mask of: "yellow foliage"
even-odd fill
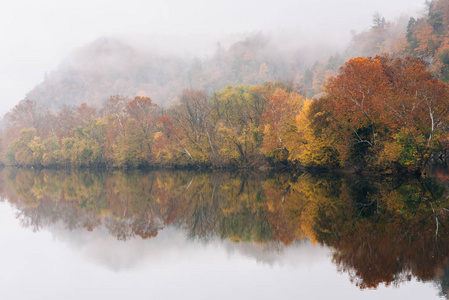
[[[154,135],[154,140],[157,140],[163,136],[163,133],[161,132],[156,132]]]
[[[307,166],[314,165],[325,165],[334,163],[335,157],[334,147],[335,141],[331,136],[324,133],[319,136],[316,136],[309,117],[311,105],[314,100],[306,100],[304,103],[303,108],[296,117],[297,139],[294,140],[290,139],[286,142],[286,146],[290,154],[289,160],[298,162],[303,165]]]
[[[396,141],[398,140],[392,140],[394,141],[385,142],[382,150],[379,154],[377,163],[380,168],[390,165],[393,162],[397,162],[400,158],[401,157],[402,149],[401,145]]]

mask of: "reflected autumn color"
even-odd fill
[[[24,226],[37,230],[53,224],[60,224],[67,230],[83,230],[92,231],[102,227],[119,240],[126,240],[138,237],[145,239],[156,237],[159,231],[169,226],[176,226],[192,239],[208,239],[217,237],[235,242],[244,242],[285,247],[299,241],[307,239],[332,249],[332,259],[339,271],[349,274],[351,281],[361,288],[376,288],[380,285],[399,285],[414,278],[423,281],[432,281],[441,286],[441,292],[444,296],[449,288],[449,201],[446,176],[440,171],[436,173],[435,179],[414,178],[401,181],[391,178],[378,179],[350,176],[275,174],[262,176],[257,174],[216,172],[202,173],[190,171],[129,171],[92,172],[86,171],[3,169],[0,173],[1,179],[0,184],[1,196],[17,208],[17,215]]]

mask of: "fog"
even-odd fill
[[[369,27],[371,23],[371,16],[377,11],[388,19],[393,20],[403,14],[417,15],[424,8],[423,0],[370,1],[352,0],[335,1],[327,0],[307,1],[303,0],[295,1],[288,0],[270,1],[217,1],[195,0],[186,2],[177,0],[162,1],[150,1],[134,0],[126,1],[82,0],[70,3],[52,0],[42,1],[21,0],[5,4],[0,12],[0,37],[3,46],[0,50],[0,114],[7,112],[35,86],[41,82],[46,74],[57,68],[61,61],[75,50],[100,37],[111,37],[124,39],[138,45],[149,45],[163,52],[187,56],[207,56],[215,49],[218,41],[226,47],[245,36],[260,32],[268,35],[278,44],[280,49],[293,49],[299,45],[307,44],[313,53],[322,48],[337,49],[350,41],[351,31],[360,31]]]

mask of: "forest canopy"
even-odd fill
[[[308,100],[299,95],[293,88],[282,83],[269,82],[262,85],[228,86],[208,97],[204,90],[186,89],[169,108],[161,108],[148,97],[136,97],[132,99],[120,96],[111,96],[98,110],[86,104],[78,106],[65,106],[55,114],[31,101],[26,101],[16,106],[10,115],[3,146],[6,163],[14,165],[48,167],[118,167],[131,168],[161,166],[167,167],[262,168],[277,166],[348,168],[357,171],[368,169],[382,171],[419,171],[447,149],[449,93],[448,86],[432,76],[422,59],[384,56],[371,58],[361,57],[349,60],[340,70],[338,75],[329,79],[325,86],[325,96],[318,100]]]

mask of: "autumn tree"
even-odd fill
[[[153,156],[154,162],[164,165],[177,165],[179,166],[193,164],[193,158],[186,146],[188,146],[188,142],[185,138],[185,133],[180,129],[182,128],[180,124],[174,121],[173,117],[166,115],[161,115],[156,122],[157,130],[154,137]]]
[[[172,109],[172,114],[177,123],[175,127],[179,128],[178,134],[172,136],[178,143],[187,161],[198,164],[206,164],[210,162],[216,162],[218,158],[215,142],[215,137],[216,129],[210,118],[210,103],[206,94],[203,90],[185,89],[179,97],[179,103]]]
[[[127,117],[127,121],[125,127],[125,135],[117,137],[117,142],[114,150],[115,156],[115,160],[118,166],[130,166],[135,167],[149,165],[151,158],[151,154],[157,116],[158,106],[148,97],[142,97],[138,96],[128,102],[125,109],[125,113]]]
[[[105,129],[104,154],[105,159],[109,165],[114,165],[115,161],[115,148],[118,140],[125,138],[125,128],[127,121],[127,116],[125,112],[125,108],[130,99],[126,97],[115,95],[117,96],[112,96],[105,100],[99,113],[100,116],[107,121]]]
[[[20,130],[24,128],[36,128],[37,134],[42,135],[44,132],[46,124],[44,121],[44,117],[46,113],[46,109],[35,102],[27,99],[21,102],[14,107],[8,116],[8,121],[10,125],[10,130]]]
[[[260,126],[262,123],[262,115],[264,111],[265,103],[264,99],[255,86],[228,86],[218,92],[214,93],[211,100],[212,104],[211,115],[213,122],[217,125],[219,136],[220,146],[219,153],[226,164],[240,164],[244,166],[260,163],[260,153],[259,149],[262,144],[262,132]]]
[[[41,159],[43,151],[40,138],[36,134],[36,128],[28,128],[20,130],[20,135],[9,145],[7,153],[7,157],[10,164],[27,165],[34,165],[39,163]]]
[[[286,141],[286,146],[289,152],[289,160],[294,164],[298,164],[304,166],[314,167],[321,166],[338,166],[339,162],[339,154],[337,148],[343,141],[337,137],[329,127],[329,123],[330,113],[322,113],[322,101],[318,100],[306,100],[303,107],[296,117],[296,133],[293,138]]]
[[[263,140],[262,151],[266,157],[275,162],[286,162],[289,154],[286,145],[287,140],[296,138],[296,128],[295,117],[300,110],[303,104],[303,99],[299,95],[286,85],[279,83],[267,83],[260,87],[262,96],[265,102],[265,110],[263,116],[263,132],[264,136]]]
[[[349,60],[342,68],[339,75],[330,79],[326,85],[327,95],[321,100],[311,106],[318,109],[315,114],[310,116],[313,126],[321,131],[320,127],[330,128],[340,142],[336,147],[340,162],[344,164],[356,164],[360,166],[377,166],[394,163],[411,168],[421,168],[426,165],[433,154],[439,150],[448,114],[449,95],[447,86],[431,76],[422,60],[409,58],[395,58],[387,56],[382,57],[378,56],[374,58],[357,58]],[[326,116],[325,123],[319,122]]]
[[[60,141],[63,137],[70,137],[74,134],[73,130],[76,126],[81,125],[76,120],[76,110],[77,110],[75,106],[63,105],[59,110],[56,115],[55,120],[55,125],[56,135]]]
[[[408,44],[408,50],[403,52],[409,55],[413,55],[423,58],[429,65],[430,72],[436,77],[446,82],[449,80],[449,61],[446,54],[449,48],[448,28],[449,22],[449,2],[445,0],[426,1],[426,13],[418,19],[410,18],[407,29],[406,36]]]

